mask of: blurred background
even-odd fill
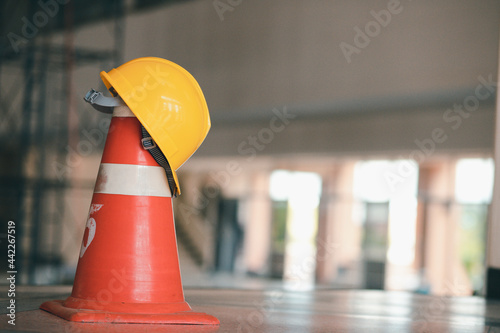
[[[484,294],[486,241],[494,171],[493,156],[495,107],[499,41],[500,2],[495,0],[344,1],[252,0],[147,1],[129,0],[98,1],[63,0],[17,1],[1,1],[0,88],[0,224],[0,276],[7,272],[7,221],[16,221],[16,266],[22,284],[71,284],[110,118],[93,110],[82,98],[90,88],[106,91],[98,75],[137,57],[158,56],[180,64],[199,81],[211,113],[212,129],[197,153],[178,171],[183,194],[173,201],[182,277],[185,287],[286,288],[299,291],[314,288],[358,288],[400,290],[439,295]]]

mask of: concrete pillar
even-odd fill
[[[335,254],[332,250],[336,244],[333,243],[333,239],[336,229],[334,225],[335,221],[333,217],[337,200],[335,188],[337,184],[340,171],[338,167],[333,166],[330,170],[323,175],[322,180],[323,180],[321,197],[319,206],[318,219],[316,267],[316,282],[320,284],[330,284],[335,277],[337,269]]]
[[[419,202],[417,220],[416,259],[423,271],[421,288],[429,287],[431,294],[444,295],[467,295],[471,293],[470,283],[460,260],[458,243],[460,227],[459,222],[459,212],[454,202],[455,160],[441,160],[420,165],[419,186]]]
[[[246,203],[248,220],[245,223],[244,250],[244,261],[247,272],[259,274],[266,273],[270,250],[271,232],[271,201],[269,197],[269,171],[256,171],[252,176],[251,188],[249,196]]]
[[[317,283],[322,284],[331,284],[337,276],[339,268],[346,267],[351,264],[352,254],[352,249],[357,247],[359,255],[360,242],[358,228],[352,224],[352,213],[353,205],[352,194],[354,162],[350,161],[343,161],[331,166],[326,172],[322,172],[323,182],[323,189],[320,203],[318,229],[317,235],[316,278]]]

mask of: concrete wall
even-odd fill
[[[474,95],[479,76],[496,81],[500,3],[494,0],[472,1],[360,1],[350,2],[316,1],[242,1],[239,5],[216,9],[213,1],[193,1],[130,15],[127,19],[125,59],[153,55],[167,58],[184,66],[197,78],[207,98],[213,121],[213,129],[200,151],[199,155],[242,155],[236,146],[269,125],[273,115],[272,109],[285,107],[298,117],[281,133],[277,133],[260,153],[324,152],[329,153],[388,151],[410,153],[415,147],[414,141],[430,137],[433,129],[441,126],[449,138],[436,148],[444,150],[492,150],[494,96],[480,103],[478,112],[465,120],[459,130],[452,129],[443,119],[446,110]],[[376,15],[386,26],[377,24]],[[358,50],[346,56],[354,47]]]

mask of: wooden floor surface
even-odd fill
[[[47,300],[67,298],[71,291],[71,286],[51,286],[27,287],[19,286],[16,292],[16,326],[8,324],[7,309],[9,299],[6,292],[1,292],[0,303],[2,317],[0,321],[1,332],[63,332],[67,333],[92,332],[276,332],[487,332],[500,332],[500,302],[487,301],[479,297],[437,297],[398,292],[351,290],[320,290],[305,292],[290,292],[277,289],[265,291],[217,289],[185,289],[185,298],[194,310],[208,313],[217,317],[221,323],[219,327],[207,326],[155,325],[134,324],[72,323],[64,320],[38,309],[40,304]]]

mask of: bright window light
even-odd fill
[[[319,200],[321,195],[321,178],[318,174],[307,172],[295,172],[283,170],[276,170],[271,174],[270,183],[270,195],[272,200],[281,201],[288,201],[286,247],[285,252],[284,273],[285,287],[294,290],[306,290],[311,288],[314,284],[316,249],[315,240],[317,229]]]
[[[374,160],[372,161],[363,161],[356,164],[354,172],[354,180],[353,189],[355,198],[363,201],[376,203],[377,202],[388,202],[394,197],[398,197],[410,195],[415,196],[417,191],[418,171],[418,166],[416,162],[412,160],[397,160],[393,161],[385,160]]]
[[[415,247],[415,231],[418,184],[418,164],[412,160],[374,160],[358,162],[355,167],[353,189],[355,198],[362,203],[378,203],[389,202],[388,240],[387,259],[389,263],[401,266],[409,266],[413,263]],[[358,216],[363,217],[363,211],[355,212]]]
[[[471,204],[488,203],[491,201],[494,175],[494,164],[492,159],[481,159],[476,158],[472,159],[460,159],[456,165],[455,192],[455,198],[460,203],[467,203]]]
[[[277,170],[273,171],[270,177],[270,196],[272,200],[277,201],[285,201],[288,199],[290,191],[292,190],[293,185],[291,181],[291,172],[284,170]]]

